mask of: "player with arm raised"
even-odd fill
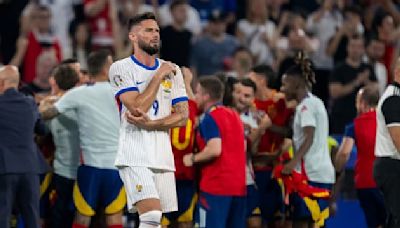
[[[176,65],[156,58],[160,44],[159,27],[153,13],[145,13],[132,18],[129,22],[129,38],[134,48],[134,54],[113,64],[110,69],[109,78],[114,89],[121,116],[119,147],[115,164],[119,169],[120,175],[126,187],[128,202],[128,207],[130,211],[138,210],[140,218],[140,228],[160,227],[162,212],[169,212],[177,210],[177,204],[174,173],[175,169],[169,134],[169,129],[171,128],[185,125],[188,117],[188,101],[181,71]]]

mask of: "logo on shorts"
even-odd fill
[[[136,190],[139,192],[141,192],[143,187],[142,185],[137,184],[136,186]]]

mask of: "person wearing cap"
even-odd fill
[[[216,11],[211,14],[209,18],[209,22],[207,28],[207,33],[201,37],[193,44],[190,63],[191,65],[192,71],[198,77],[206,75],[211,75],[219,71],[222,71],[224,67],[224,63],[234,52],[239,45],[238,40],[234,37],[226,33],[226,26],[227,24],[225,18],[226,18],[225,14],[219,11]]]

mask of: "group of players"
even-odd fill
[[[73,199],[77,212],[72,227],[88,227],[98,208],[104,208],[108,227],[122,227],[122,214],[126,204],[129,212],[139,212],[139,228],[148,228],[164,226],[195,227],[262,227],[263,223],[271,227],[310,227],[314,224],[321,226],[329,215],[327,198],[315,196],[305,190],[300,194],[294,190],[286,199],[283,188],[294,181],[274,176],[274,167],[281,163],[283,177],[299,174],[306,182],[306,188],[322,193],[328,193],[335,181],[335,173],[328,148],[328,118],[323,102],[310,93],[310,85],[315,78],[309,61],[300,54],[295,64],[283,75],[281,93],[268,87],[274,73],[267,65],[255,66],[246,79],[239,79],[210,76],[197,79],[194,94],[192,90],[192,76],[188,68],[181,69],[172,63],[156,58],[160,43],[159,28],[154,16],[148,12],[131,19],[129,36],[134,48],[134,55],[112,63],[110,53],[102,51],[95,52],[88,58],[88,68],[92,83],[74,88],[79,81],[79,75],[64,64],[58,67],[53,73],[54,96],[44,100],[40,106],[42,117],[49,120],[57,150],[54,163],[53,190],[48,197],[56,199],[54,211],[58,216],[59,227],[66,226],[65,220],[70,214],[68,199]],[[290,137],[292,133],[294,153],[284,161],[290,146]],[[69,149],[82,152],[67,156],[60,151]],[[79,168],[63,169],[80,163]],[[61,148],[66,144],[73,148]]]

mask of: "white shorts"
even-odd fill
[[[159,199],[161,204],[161,208],[164,213],[178,210],[177,201],[176,185],[175,180],[174,172],[170,171],[164,171],[156,170],[145,167],[119,167],[119,173],[121,178],[124,183],[125,188],[127,196],[128,206],[128,210],[132,213],[136,212],[135,204],[139,201],[146,199],[154,198]]]

